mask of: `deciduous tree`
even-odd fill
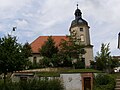
[[[77,66],[77,67],[81,64],[77,65],[77,62],[81,62],[82,64],[81,60],[82,62],[82,58],[83,56],[86,52],[84,48],[85,46],[85,45],[80,43],[82,42],[76,38],[73,38],[73,36],[66,36],[68,37],[68,41],[64,40],[60,43],[60,53],[66,55],[64,56],[69,57],[66,59],[70,59],[66,61],[70,61],[71,61],[73,65]],[[65,61],[67,60],[63,60]]]
[[[26,47],[21,45],[23,44],[18,43],[16,37],[10,35],[6,35],[8,36],[4,36],[3,38],[0,38],[0,70],[3,74],[4,72],[4,81],[5,83],[7,73],[10,72],[21,70],[25,68],[26,67],[26,63],[28,60],[29,59],[25,59],[29,56],[27,52],[28,50],[29,49],[25,48]]]

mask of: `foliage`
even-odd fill
[[[114,58],[113,56],[111,63],[113,64],[111,64],[111,68],[114,68],[120,66],[120,60],[118,58]]]
[[[80,65],[79,61],[80,62],[81,62],[83,57],[82,57],[86,52],[84,48],[85,47],[82,43],[81,45],[81,42],[75,38],[72,37],[74,36],[66,36],[68,37],[68,41],[64,40],[62,40],[62,42],[60,44],[60,49],[59,53],[66,56],[65,57],[67,56],[68,62],[70,60],[72,63],[74,67],[75,64],[75,67],[79,68],[78,67],[78,62],[79,64]]]
[[[52,57],[53,58],[56,53],[57,55],[58,49],[57,45],[56,47],[55,44],[55,43],[52,37],[53,36],[49,36],[47,40],[41,48],[40,51],[40,55],[43,56],[43,63],[45,67],[53,66],[57,66],[53,64],[56,64],[54,63],[53,63],[52,59],[53,61]]]
[[[39,69],[43,67],[44,66],[39,63],[35,63],[35,64],[31,62],[27,65],[29,65],[29,69],[35,69],[39,68]]]
[[[27,62],[26,63],[26,69],[28,69],[30,67],[31,63],[28,58],[29,57],[32,55],[32,50],[30,44],[27,42],[23,45],[22,52],[24,55]]]
[[[94,61],[90,61],[90,68],[95,69],[96,69],[96,62]]]
[[[107,44],[107,45],[102,43],[100,54],[98,51],[96,58],[95,56],[96,60],[96,62],[97,68],[101,70],[106,69],[107,69],[108,65],[109,62],[111,58],[110,55],[111,52],[109,50],[109,44]]]
[[[6,35],[8,36],[4,36],[3,38],[0,38],[0,69],[1,73],[4,73],[4,81],[5,83],[6,76],[8,72],[11,72],[19,70],[25,69],[26,65],[27,65],[28,59],[25,58],[28,58],[27,51],[28,50],[30,50],[24,47],[26,46],[23,46],[17,42],[17,41],[16,37],[12,37],[11,35]]]
[[[110,73],[115,66],[117,66],[118,61],[112,58],[113,57],[109,54],[112,53],[110,51],[109,44],[103,44],[102,42],[101,50],[102,51],[98,52],[96,58],[95,56],[96,62],[96,66],[98,70],[102,70],[106,72]]]
[[[23,46],[23,53],[26,58],[27,58],[32,55],[32,50],[30,45],[27,41]]]
[[[3,73],[8,72],[12,72],[17,70],[21,70],[25,68],[25,65],[28,60],[29,59],[25,59],[28,58],[28,53],[26,51],[30,49],[25,48],[25,45],[23,46],[17,42],[17,41],[16,37],[13,37],[9,35],[7,36],[6,36],[0,39],[0,57],[1,55],[0,60],[0,69]]]
[[[49,80],[47,78],[44,80],[37,80],[33,79],[35,80],[22,81],[18,82],[14,82],[8,81],[7,84],[6,90],[63,90],[63,86],[60,81],[60,80],[57,79]],[[4,82],[0,82],[0,90],[4,90],[3,83]]]
[[[53,39],[52,40],[52,36],[49,36],[47,40],[41,48],[40,51],[40,55],[44,57],[52,58],[52,56],[58,52],[58,47],[55,46],[55,43]]]
[[[66,41],[67,40],[62,40],[60,44],[59,43],[59,47],[56,47],[55,44],[54,39],[53,41],[52,37],[51,35],[42,47],[41,47],[40,51],[40,55],[43,56],[43,66],[46,67],[71,67],[75,66],[77,68],[84,68],[85,66],[83,59],[82,59],[83,57],[82,56],[87,52],[84,49],[85,46],[79,42],[74,38],[73,40],[72,36],[67,36],[68,40]]]
[[[85,60],[84,59],[82,60],[78,60],[76,64],[75,62],[75,68],[78,69],[80,68],[81,69],[85,68]]]
[[[107,74],[99,74],[95,77],[94,82],[94,89],[92,90],[114,90],[115,84],[115,79],[111,76]]]
[[[66,36],[70,39],[67,40],[69,41],[63,40],[62,41],[60,44],[60,51],[65,54],[69,56],[71,58],[73,58],[78,59],[82,57],[82,54],[83,56],[86,52],[84,49],[84,45],[79,42],[81,41],[77,42],[76,38],[75,40],[71,37],[73,36]]]
[[[70,59],[69,56],[68,56],[63,53],[58,52],[58,53],[53,56],[52,58],[52,62],[55,66],[56,67],[72,67],[71,57]]]
[[[43,59],[43,66],[48,67],[53,66],[52,61],[51,63],[51,58],[45,57]]]

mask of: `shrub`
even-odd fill
[[[34,80],[36,79],[32,80],[24,81],[16,82],[12,82],[10,81],[6,83],[6,90],[63,90],[63,86],[60,81],[61,80],[56,79],[48,80],[47,78],[43,80]],[[5,90],[4,87],[4,86],[3,82],[0,82],[0,90]]]
[[[94,89],[92,90],[114,90],[115,84],[115,79],[111,76],[107,74],[99,74],[95,77],[94,82]]]

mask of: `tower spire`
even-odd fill
[[[75,11],[74,16],[75,14],[75,19],[83,18],[82,17],[82,15],[80,14],[82,14],[80,9],[78,7],[78,2],[77,4],[77,9]]]
[[[78,1],[77,3],[77,10],[78,8]]]

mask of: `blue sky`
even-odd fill
[[[69,33],[69,29],[71,22],[74,18],[74,12],[76,8],[77,1],[82,12],[83,17],[88,23],[90,27],[90,32],[91,42],[94,46],[94,56],[99,49],[100,51],[101,43],[110,43],[111,56],[112,55],[120,55],[120,50],[117,49],[117,40],[118,34],[120,31],[120,11],[119,13],[120,7],[120,0],[58,0],[10,0],[0,0],[0,37],[2,37],[7,34],[11,34],[12,29],[15,25],[18,29],[14,32],[12,32],[12,35],[14,35],[18,37],[18,41],[21,43],[29,42],[30,43],[34,40],[39,36],[54,35],[68,35]]]

